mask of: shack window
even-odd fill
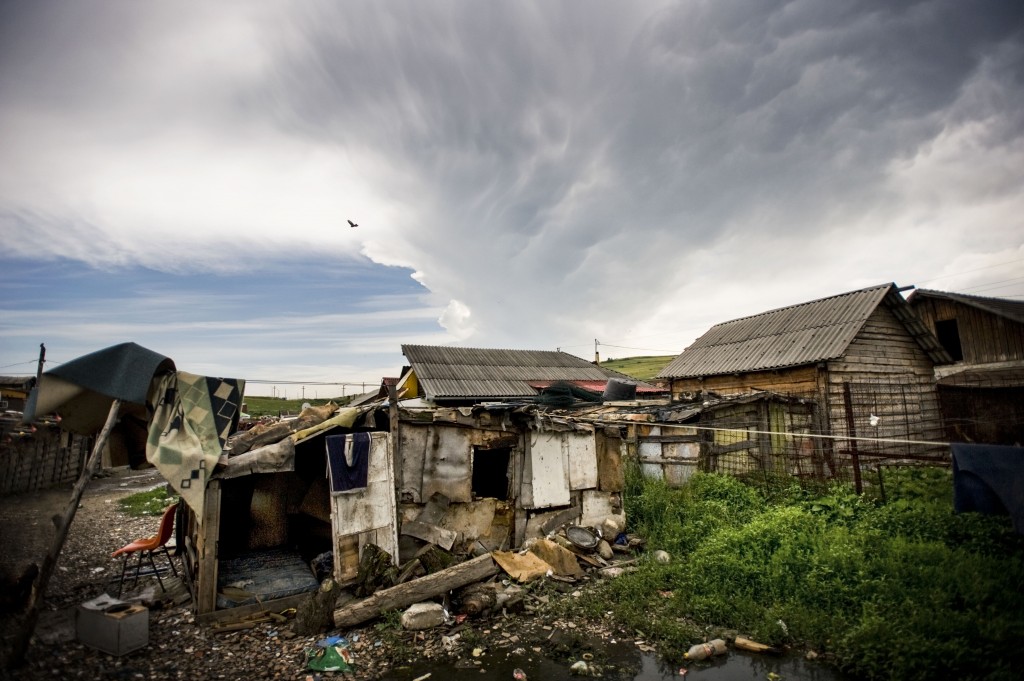
[[[939,342],[946,351],[950,354],[954,361],[960,361],[964,359],[958,325],[956,318],[948,320],[940,320],[936,322],[936,332]]]
[[[488,449],[474,446],[473,451],[472,476],[472,488],[473,496],[479,498],[494,498],[500,500],[508,500],[509,477],[508,473],[511,454],[511,448],[507,447]]]

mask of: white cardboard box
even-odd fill
[[[122,655],[148,645],[149,611],[144,605],[127,603],[104,594],[95,599],[81,604],[76,610],[76,630],[79,641],[91,647],[113,655]]]

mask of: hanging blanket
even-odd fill
[[[370,446],[370,433],[353,433],[349,435],[330,435],[325,437],[329,479],[332,494],[336,494],[360,490],[367,487]]]
[[[223,450],[228,436],[237,426],[244,387],[243,380],[204,377],[179,371],[153,380],[148,401],[152,414],[147,445],[147,460],[155,466],[199,518],[202,518],[206,484]]]
[[[956,512],[974,511],[986,514],[1010,515],[1016,532],[1024,534],[1024,448],[1008,446],[952,443],[954,498],[954,508]]]

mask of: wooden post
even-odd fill
[[[83,493],[95,469],[110,432],[116,422],[121,401],[113,400],[107,419],[95,443],[89,458],[72,491],[70,501],[62,516],[53,516],[56,531],[53,543],[41,566],[30,593],[22,626],[14,640],[9,662],[5,667],[18,667],[24,662],[24,658],[38,619],[39,608],[71,524],[74,518]]]
[[[221,507],[221,479],[213,479],[208,482],[205,493],[202,519],[196,518],[199,523],[197,538],[198,567],[196,580],[197,602],[196,613],[200,615],[212,612],[216,609],[216,602],[218,571],[218,556]]]
[[[859,456],[857,436],[850,384],[844,381],[843,386],[844,403],[847,422],[847,428],[850,436],[851,460],[855,486],[855,490],[858,495],[862,493],[862,486],[861,473],[859,463]]]

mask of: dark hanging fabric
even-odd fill
[[[975,512],[998,515],[1010,515],[1016,532],[1024,534],[1024,448],[1008,446],[954,443],[951,445],[953,464],[954,508],[956,512]]]
[[[347,435],[330,435],[325,437],[331,493],[341,493],[364,489],[367,485],[370,444],[370,433],[352,433]]]

